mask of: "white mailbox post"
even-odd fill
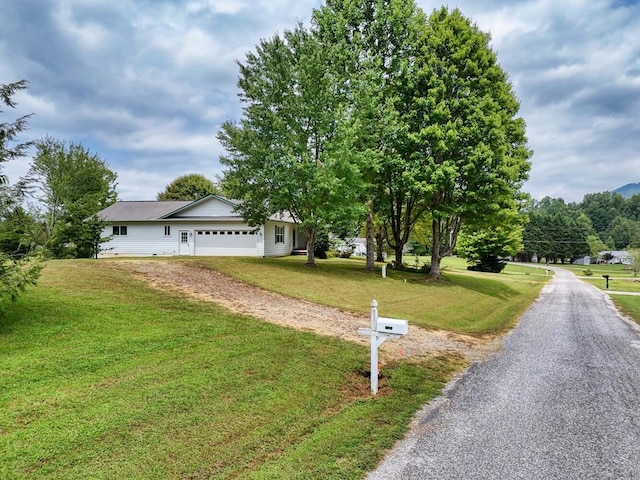
[[[404,320],[387,318],[378,316],[378,308],[377,301],[374,299],[371,304],[371,328],[359,328],[357,332],[361,335],[370,336],[371,340],[371,390],[373,395],[376,395],[378,391],[378,377],[379,373],[378,358],[378,349],[388,338],[399,338],[408,333],[408,321]]]

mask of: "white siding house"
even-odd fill
[[[632,264],[632,260],[630,254],[626,251],[600,251],[599,254],[599,261],[604,263],[611,264],[621,264],[628,265]]]
[[[291,218],[285,215],[273,217],[260,227],[250,227],[238,213],[233,212],[238,203],[217,195],[211,195],[197,201],[129,201],[117,202],[97,214],[109,224],[102,233],[111,240],[102,243],[100,256],[154,256],[177,255],[206,256],[289,256],[294,248],[295,224]]]

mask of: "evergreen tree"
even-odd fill
[[[4,307],[6,302],[15,300],[20,293],[28,286],[36,283],[43,266],[40,255],[22,255],[29,251],[20,249],[20,239],[16,243],[15,230],[21,229],[20,225],[13,227],[7,223],[8,218],[19,216],[19,212],[14,209],[10,211],[3,207],[1,231],[5,234],[0,252],[0,308]],[[23,156],[32,142],[15,143],[17,136],[27,128],[27,121],[30,115],[23,116],[12,122],[0,122],[0,173],[4,162]],[[0,84],[0,103],[14,109],[16,105],[12,98],[16,93],[26,88],[27,83],[24,79],[18,82],[7,84]],[[6,201],[8,180],[5,176],[0,174],[1,181],[0,194],[3,198],[2,206],[6,207],[12,203]],[[6,234],[10,232],[13,239],[7,238]]]

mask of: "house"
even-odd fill
[[[591,263],[591,257],[589,256],[583,256],[578,258],[573,261],[573,264],[582,265],[590,265]]]
[[[603,263],[612,264],[618,264],[631,265],[632,261],[631,257],[627,251],[601,251],[598,256],[599,262]]]
[[[260,227],[250,227],[235,210],[238,202],[216,195],[210,195],[196,201],[119,201],[99,212],[98,216],[108,223],[102,235],[111,239],[101,244],[101,256],[170,256],[174,255],[197,256],[245,256],[268,257],[290,255],[294,249],[306,249],[306,239],[301,235],[297,235],[295,222],[287,215],[273,216]]]

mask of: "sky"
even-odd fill
[[[34,113],[20,141],[35,140],[47,137],[80,144],[101,157],[118,176],[118,194],[120,200],[153,200],[173,179],[188,173],[200,173],[213,180],[223,172],[218,157],[225,152],[215,137],[224,121],[241,119],[242,107],[237,95],[238,66],[261,40],[295,27],[298,22],[308,25],[313,10],[325,2],[314,0],[3,0],[0,33],[0,85],[26,79],[30,87],[13,98],[19,103],[16,109],[1,108],[0,122],[14,121],[18,116]],[[579,203],[587,193],[611,191],[626,184],[640,182],[640,0],[456,0],[443,5],[458,9],[492,37],[491,44],[521,103],[519,115],[526,121],[529,146],[534,152],[530,176],[522,189],[538,200],[546,196]],[[31,156],[3,164],[4,173],[13,183],[28,171]],[[437,1],[417,0],[417,4],[428,14],[444,4]]]

